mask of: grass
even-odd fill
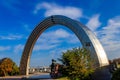
[[[70,80],[66,77],[62,77],[57,79],[55,80]]]

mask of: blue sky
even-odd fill
[[[37,24],[41,22],[42,20],[51,15],[64,15],[71,18],[79,21],[90,28],[96,35],[102,44],[106,52],[109,59],[119,58],[120,56],[120,5],[120,0],[63,0],[65,1],[57,0],[0,0],[0,58],[9,57],[12,59],[19,65],[19,64],[23,49],[28,37]],[[56,58],[60,57],[61,53],[62,52],[75,47],[81,46],[81,44],[77,37],[76,37],[72,31],[63,26],[58,25],[50,28],[45,31],[44,32],[39,38],[36,43],[33,50],[30,63],[30,66],[38,66],[49,65],[51,61],[52,58],[56,59]]]

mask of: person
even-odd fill
[[[51,73],[50,74],[51,78],[55,78],[56,77],[55,74],[56,64],[56,60],[52,59],[52,63],[50,67],[51,67]]]
[[[56,60],[52,59],[51,70],[51,72],[54,71],[56,63]]]

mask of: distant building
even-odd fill
[[[50,67],[30,67],[29,70],[29,74],[31,74],[43,72],[50,72]]]
[[[29,74],[31,74],[35,72],[35,68],[29,68]]]
[[[117,68],[120,68],[120,58],[116,58],[118,59],[114,59],[113,61],[116,65]]]

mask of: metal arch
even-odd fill
[[[90,51],[91,55],[91,57],[95,59],[95,63],[96,67],[100,67],[109,65],[107,57],[105,52],[102,46],[99,41],[93,33],[85,26],[79,22],[64,16],[58,15],[53,15],[55,16],[51,16],[42,21],[41,23],[36,26],[36,27],[32,32],[29,37],[27,41],[24,49],[22,55],[20,65],[20,74],[23,75],[28,75],[28,70],[30,58],[34,45],[39,36],[41,35],[43,31],[52,26],[55,25],[59,24],[67,27],[74,32],[81,42],[83,46],[84,47]]]

